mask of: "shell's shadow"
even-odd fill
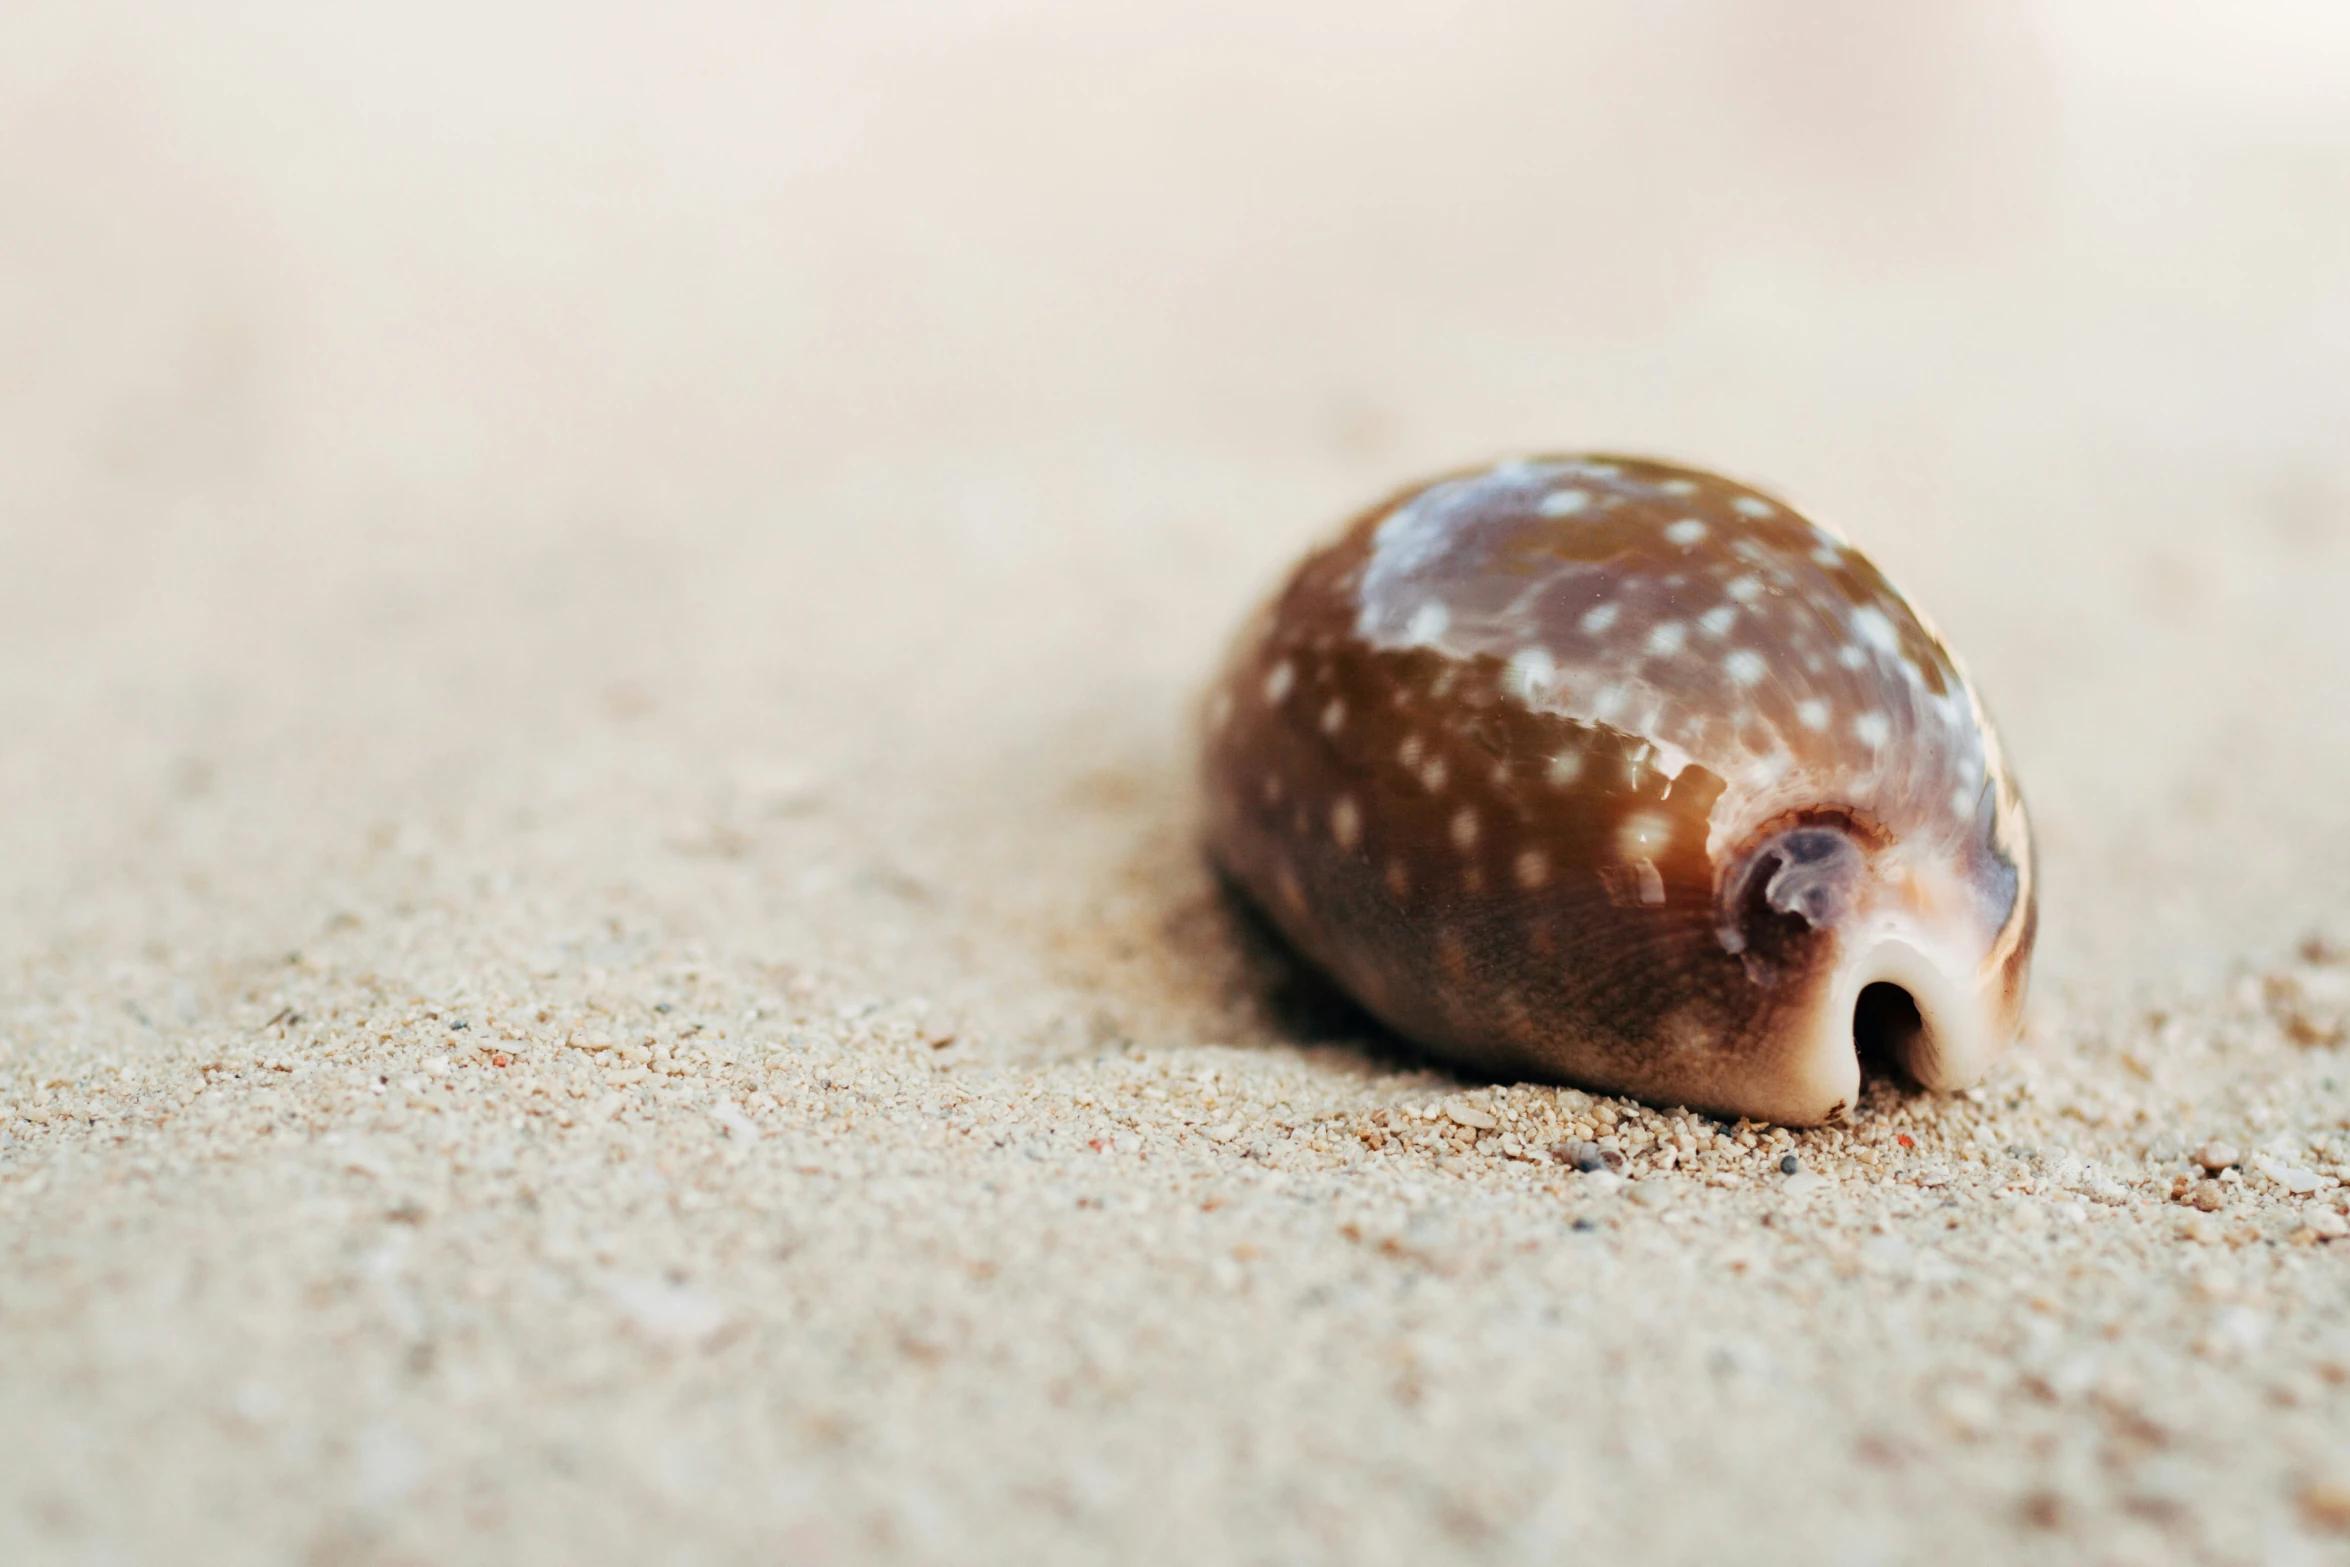
[[[1170,765],[1131,763],[1118,773],[1132,784],[1104,808],[1098,786],[1073,802],[1104,818],[1101,826],[1118,837],[1107,876],[1093,882],[1082,902],[1067,904],[1046,939],[1061,978],[1119,1013],[1121,1031],[1133,1039],[1175,1039],[1261,1050],[1285,1048],[1313,1054],[1324,1066],[1367,1077],[1423,1075],[1438,1081],[1469,1082],[1382,1024],[1294,948],[1211,862],[1190,792],[1165,784]]]
[[[1438,1059],[1380,1021],[1290,943],[1235,884],[1211,868],[1213,913],[1236,971],[1231,979],[1239,1006],[1252,1015],[1266,1043],[1279,1043],[1345,1060],[1371,1076],[1420,1076],[1462,1085],[1500,1081]]]
[[[1341,1051],[1359,1058],[1364,1067],[1375,1074],[1423,1073],[1465,1081],[1487,1081],[1476,1074],[1466,1074],[1430,1056],[1381,1022],[1288,943],[1248,898],[1224,876],[1212,872],[1212,900],[1227,943],[1237,963],[1240,998],[1272,1038],[1301,1049]]]

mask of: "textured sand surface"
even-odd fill
[[[102,4],[0,11],[0,1558],[12,1562],[2335,1561],[2350,1540],[2350,976],[2350,30],[2333,4],[1874,5],[1845,0],[1584,7],[687,6],[658,24],[618,8],[416,5],[356,20],[266,0],[198,15]],[[1849,1128],[1790,1137],[1425,1069],[1327,1004],[1219,900],[1195,853],[1185,707],[1236,619],[1302,546],[1391,484],[1487,454],[1571,446],[1663,450],[1774,484],[1838,521],[1934,614],[1999,712],[2042,834],[2046,934],[2029,1039],[1983,1089],[1939,1100],[1876,1086]],[[1576,1175],[1548,1150],[1605,1136],[1630,1177]]]

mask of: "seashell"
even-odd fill
[[[2028,818],[1988,716],[1959,664],[1924,620],[1845,539],[1763,492],[1699,470],[1631,457],[1533,458],[1437,480],[1376,508],[1307,560],[1244,630],[1207,699],[1204,758],[1209,850],[1294,946],[1383,1022],[1436,1055],[1493,1075],[1538,1077],[1793,1126],[1835,1120],[1857,1099],[1862,1050],[1880,1051],[1932,1090],[1973,1083],[2017,1032],[2037,919]]]

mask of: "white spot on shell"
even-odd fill
[[[1767,663],[1760,654],[1750,649],[1741,648],[1730,653],[1723,661],[1724,671],[1735,684],[1749,687],[1759,682],[1767,671]]]
[[[1733,499],[1732,507],[1743,516],[1756,519],[1763,519],[1775,515],[1776,509],[1769,503],[1753,496],[1740,496]]]
[[[1620,616],[1621,610],[1619,605],[1612,603],[1603,603],[1586,612],[1579,622],[1581,630],[1587,635],[1598,636],[1610,629]]]
[[[1262,781],[1262,786],[1264,797],[1268,804],[1279,804],[1284,792],[1284,783],[1277,773],[1267,773]]]
[[[1684,518],[1666,526],[1664,536],[1669,543],[1684,548],[1696,545],[1706,537],[1709,530],[1704,521],[1694,518]]]
[[[1874,607],[1864,606],[1853,611],[1850,617],[1850,623],[1855,634],[1861,641],[1886,652],[1897,652],[1900,646],[1899,634],[1888,617]]]
[[[1662,492],[1677,496],[1686,497],[1698,493],[1699,485],[1694,481],[1682,477],[1665,481],[1659,487]]]
[[[1563,788],[1573,784],[1582,773],[1585,761],[1583,753],[1575,750],[1565,750],[1554,754],[1549,760],[1546,770],[1546,779],[1552,787]]]
[[[1522,889],[1530,891],[1541,888],[1549,881],[1550,871],[1548,856],[1541,849],[1529,848],[1520,852],[1514,863],[1514,874],[1517,885]]]
[[[1828,702],[1813,698],[1800,701],[1796,706],[1796,717],[1806,728],[1816,731],[1823,731],[1828,727],[1831,711]]]
[[[1621,716],[1631,699],[1632,693],[1628,686],[1621,684],[1607,686],[1600,691],[1593,703],[1593,717],[1603,723],[1611,723]]]
[[[1455,814],[1450,823],[1450,837],[1455,847],[1465,853],[1475,848],[1479,838],[1480,826],[1478,818],[1474,810],[1464,807]]]
[[[1422,738],[1415,734],[1407,734],[1399,746],[1397,753],[1398,762],[1406,769],[1417,770],[1424,752],[1424,744]]]
[[[1653,628],[1647,640],[1647,648],[1651,654],[1661,657],[1671,656],[1680,652],[1687,640],[1687,628],[1682,622],[1668,621],[1659,624]]]
[[[1823,568],[1834,569],[1843,564],[1840,550],[1834,544],[1825,544],[1810,551],[1811,559]]]
[[[1890,737],[1890,722],[1884,713],[1872,711],[1861,715],[1855,719],[1852,727],[1853,733],[1861,742],[1874,748],[1882,746]]]
[[[1431,645],[1442,637],[1450,626],[1450,611],[1441,601],[1430,600],[1421,604],[1414,612],[1406,626],[1405,640],[1408,645]]]
[[[1521,701],[1530,705],[1548,696],[1556,676],[1555,662],[1547,650],[1536,646],[1519,650],[1510,660],[1505,677],[1504,688]]]
[[[1950,803],[1953,815],[1963,820],[1974,815],[1977,789],[1967,786],[1961,786],[1954,790]]]
[[[1707,635],[1718,639],[1726,635],[1735,621],[1738,611],[1737,606],[1725,604],[1711,609],[1699,618],[1698,625]]]
[[[1295,683],[1296,674],[1293,664],[1287,660],[1283,660],[1270,671],[1264,683],[1263,690],[1265,700],[1270,704],[1278,704],[1286,698]]]
[[[1320,719],[1320,728],[1325,735],[1336,736],[1344,726],[1347,714],[1344,702],[1334,698],[1325,707]]]
[[[1842,645],[1838,653],[1838,663],[1846,669],[1855,670],[1863,669],[1868,661],[1867,651],[1855,642]]]
[[[1578,489],[1564,489],[1545,496],[1537,508],[1541,515],[1548,518],[1561,518],[1576,515],[1586,510],[1592,499],[1588,492]]]
[[[1659,813],[1643,811],[1628,816],[1618,828],[1617,843],[1619,855],[1628,861],[1650,857],[1661,851],[1669,841],[1671,828],[1669,820]]]
[[[1743,575],[1729,582],[1724,590],[1728,598],[1740,604],[1750,604],[1762,595],[1763,585],[1758,577],[1751,575]]]
[[[1341,796],[1333,805],[1330,818],[1330,826],[1333,839],[1342,850],[1352,851],[1360,842],[1362,821],[1360,809],[1351,796]]]
[[[1448,780],[1449,770],[1446,760],[1439,756],[1429,760],[1420,771],[1420,779],[1424,787],[1432,794],[1442,792]]]

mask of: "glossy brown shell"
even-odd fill
[[[1891,1018],[1885,1043],[1930,1087],[1972,1081],[2016,1029],[2036,919],[2028,825],[1993,731],[1961,668],[1922,619],[1851,545],[1768,495],[1714,475],[1640,458],[1537,458],[1437,480],[1376,508],[1307,560],[1244,631],[1206,701],[1204,775],[1212,855],[1296,947],[1388,1025],[1438,1055],[1491,1074],[1552,1079],[1798,1125],[1836,1117],[1858,1091],[1852,1020],[1864,1003]]]

